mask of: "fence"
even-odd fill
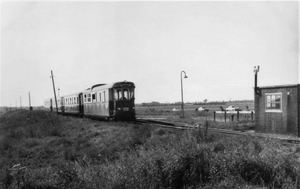
[[[224,117],[225,123],[228,118],[228,121],[234,121],[234,117],[236,117],[236,121],[240,121],[240,119],[242,116],[243,114],[244,120],[249,120],[249,119],[253,120],[254,118],[254,116],[253,116],[255,112],[253,111],[214,111],[214,122],[216,122],[216,116],[217,118],[216,114],[222,114],[224,115],[220,117]],[[223,120],[221,119],[223,118],[219,119],[219,120]]]

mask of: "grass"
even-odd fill
[[[116,122],[98,122],[89,120],[58,116],[49,112],[31,111],[11,112],[0,117],[1,130],[0,143],[0,169],[1,187],[6,188],[151,188],[295,188],[300,188],[300,167],[299,163],[300,153],[299,147],[285,147],[278,140],[260,138],[204,134],[199,130],[190,130],[181,132],[160,128],[136,125],[132,123]],[[54,135],[49,128],[56,130]],[[21,164],[13,169],[11,168],[17,164]]]

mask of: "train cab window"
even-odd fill
[[[128,89],[123,89],[123,99],[121,100],[125,100],[129,99],[129,93]]]
[[[130,99],[133,99],[134,97],[134,89],[133,88],[129,89],[130,91]]]
[[[118,100],[118,94],[117,90],[114,90],[114,94],[113,97],[114,95],[114,100]]]
[[[122,99],[123,95],[122,94],[122,89],[115,89],[114,92],[114,100],[118,100]]]
[[[77,96],[77,104],[79,104],[79,98]]]

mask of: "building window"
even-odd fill
[[[265,98],[266,96],[266,112],[282,112],[282,93],[266,93]]]

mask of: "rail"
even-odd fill
[[[289,145],[300,145],[300,139],[292,139],[282,138],[274,136],[266,135],[267,134],[257,133],[245,132],[237,131],[226,129],[211,128],[207,128],[207,131],[210,133],[222,134],[231,135],[250,136],[251,137],[270,138],[272,138],[280,140],[282,144]],[[145,119],[141,119],[139,118],[135,121],[138,123],[145,124],[149,124],[161,127],[179,130],[199,129],[199,126],[200,125],[196,126],[186,124],[184,125],[180,125],[164,121],[153,120]],[[200,128],[200,129],[204,130],[206,128]]]

